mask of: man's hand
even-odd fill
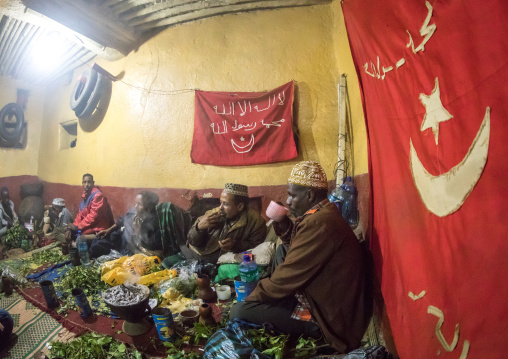
[[[219,244],[222,252],[227,252],[231,251],[235,244],[236,244],[236,240],[229,238],[227,238],[219,242]]]
[[[70,243],[72,239],[72,232],[69,230],[68,229],[65,233],[65,239],[67,243]]]
[[[287,216],[280,222],[273,222],[273,226],[276,234],[280,237],[287,233],[291,226],[291,220]],[[286,243],[289,238],[289,237],[285,239],[287,240],[282,239],[284,243],[285,241]]]
[[[74,224],[70,223],[68,225],[67,223],[67,228],[68,230],[72,230],[77,231],[78,229]]]
[[[109,236],[110,232],[109,229],[105,229],[103,230],[102,230],[96,233],[96,236],[99,238],[103,238]]]
[[[206,214],[201,218],[196,226],[199,231],[206,230],[210,228],[212,228],[218,225],[222,220],[220,215],[219,212],[215,212],[217,213],[210,214]]]

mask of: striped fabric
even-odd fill
[[[46,343],[53,340],[64,341],[70,340],[75,335],[65,329],[54,319],[48,314],[41,311],[18,295],[15,291],[11,296],[5,297],[4,295],[0,296],[0,307],[8,311],[13,319],[14,323],[13,333],[18,336],[16,343],[6,351],[0,352],[0,358],[15,359],[31,358],[39,351],[47,353]]]

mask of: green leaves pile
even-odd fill
[[[166,359],[198,359],[202,357],[202,356],[195,352],[190,351],[186,353],[185,350],[181,349],[182,344],[186,343],[184,337],[176,340],[174,343],[170,342],[164,342],[164,346],[168,347],[167,351],[168,355]]]
[[[289,335],[276,335],[271,331],[264,328],[258,329],[249,329],[246,333],[255,348],[259,350],[263,353],[271,356],[277,359],[282,359],[284,350],[289,337]]]
[[[316,346],[317,339],[300,337],[296,346],[295,350],[295,356],[296,358],[305,357],[311,355],[315,355],[317,352],[318,347]]]
[[[84,293],[89,299],[90,305],[92,302],[92,296],[97,298],[100,291],[110,288],[107,284],[101,280],[100,271],[99,267],[90,266],[90,267],[79,266],[77,267],[72,267],[62,276],[60,281],[54,283],[56,289],[62,292],[62,297],[60,298],[64,303],[64,305],[56,311],[60,314],[66,312],[68,308],[75,308],[75,301],[71,294],[72,289],[77,288],[82,288]]]
[[[23,240],[27,240],[31,239],[31,235],[29,231],[23,226],[17,224],[12,227],[8,229],[2,239],[3,241],[3,252],[14,248],[20,248]]]
[[[214,334],[217,329],[215,326],[205,325],[207,324],[196,322],[198,323],[194,323],[194,344],[198,344],[202,338],[206,340],[207,340]]]
[[[62,276],[60,281],[55,284],[55,287],[59,290],[63,292],[64,296],[70,295],[73,288],[81,288],[86,296],[89,296],[97,294],[102,290],[109,288],[109,286],[101,280],[100,269],[101,268],[92,266],[87,267],[83,266],[76,267],[72,267]]]
[[[177,333],[179,337],[173,342],[164,342],[164,346],[168,348],[166,353],[169,354],[166,359],[197,359],[203,356],[193,351],[185,351],[182,347],[183,344],[189,345],[193,340],[194,344],[198,344],[202,338],[203,339],[208,340],[215,332],[218,328],[216,326],[206,325],[207,324],[196,322],[198,323],[194,323],[194,328],[188,331],[189,335],[181,336]],[[191,346],[186,348],[193,348]]]
[[[68,343],[57,342],[53,341],[50,343],[51,347],[49,354],[50,359],[59,358],[65,359],[68,358],[93,359],[108,359],[112,358],[133,359],[142,359],[141,353],[135,350],[127,348],[125,344],[117,342],[116,340],[109,336],[96,334],[97,333],[88,333]]]
[[[19,269],[20,273],[24,276],[28,275],[37,268],[43,265],[48,264],[55,264],[63,262],[70,258],[61,254],[60,250],[56,249],[46,250],[39,252],[33,253],[31,257],[21,259],[21,265]]]
[[[33,253],[31,257],[23,260],[38,265],[42,265],[50,263],[51,264],[55,264],[63,262],[69,260],[69,256],[63,255],[60,250],[55,248],[56,249],[46,250],[39,252]]]

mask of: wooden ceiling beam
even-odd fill
[[[137,32],[128,27],[121,25],[117,18],[102,7],[97,7],[89,6],[81,0],[21,0],[25,5],[30,8],[95,41],[103,46],[113,48],[125,54],[126,55],[132,49],[133,43],[137,43],[139,38]]]
[[[142,16],[153,15],[159,12],[167,9],[176,8],[186,5],[192,5],[194,4],[193,8],[199,7],[203,7],[201,0],[173,0],[171,1],[167,1],[160,3],[145,7],[142,9],[125,15],[120,17],[125,21],[133,19]],[[221,3],[218,0],[217,3]],[[155,21],[158,18],[154,18]]]
[[[142,19],[130,22],[130,25],[135,27],[138,31],[146,31],[156,28],[169,26],[204,18],[232,13],[260,10],[276,9],[280,8],[315,5],[328,3],[332,0],[282,0],[278,1],[272,0],[258,0],[250,1],[228,0],[224,0],[219,2],[200,1],[199,3],[191,4],[161,11]],[[205,2],[208,7],[203,7]]]

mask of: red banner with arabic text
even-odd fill
[[[292,109],[294,93],[294,85],[292,81],[269,92],[217,92],[195,91],[195,114],[194,133],[191,152],[191,158],[193,163],[216,165],[222,166],[249,165],[284,161],[297,157],[297,151],[293,136],[292,122]]]
[[[508,290],[508,256],[507,224],[508,202],[504,196],[508,191],[508,120],[508,67],[506,58],[508,46],[508,2],[501,0],[426,1],[422,0],[343,0],[342,6],[354,61],[360,80],[369,137],[369,158],[372,204],[372,243],[383,295],[400,358],[503,358],[507,356]]]

